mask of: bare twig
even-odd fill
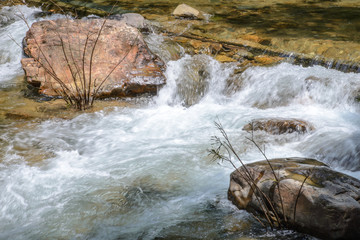
[[[93,104],[94,99],[95,101],[95,96],[97,96],[98,92],[101,88],[102,86],[110,76],[125,59],[133,48],[133,47],[136,43],[138,41],[139,35],[140,34],[138,34],[130,46],[130,47],[126,53],[124,54],[123,58],[121,58],[118,62],[111,70],[107,75],[101,82],[97,87],[94,86],[93,98],[91,104]],[[94,84],[95,86],[95,82],[94,80]]]
[[[272,228],[276,226],[282,228],[282,222],[274,206],[269,198],[257,185],[258,180],[254,179],[249,171],[233,147],[230,141],[228,136],[220,122],[215,122],[215,125],[221,133],[225,140],[224,142],[219,138],[215,136],[213,139],[215,139],[215,143],[218,147],[214,149],[209,150],[210,154],[212,155],[214,159],[220,159],[223,161],[228,161],[236,170],[248,184],[251,189],[249,193],[255,193],[255,198],[259,203],[259,205],[265,215],[266,220],[270,227]],[[234,155],[236,159],[240,162],[244,170],[245,176],[242,173],[235,165],[231,159],[231,155]],[[221,149],[225,149],[227,156],[220,153]],[[272,213],[275,217],[275,219],[272,218]]]
[[[274,177],[275,177],[276,183],[278,190],[280,202],[285,223],[287,222],[286,214],[285,213],[284,208],[283,201],[280,189],[280,182],[278,177],[273,168],[273,167],[270,162],[265,153],[265,145],[263,151],[254,139],[254,129],[253,122],[251,122],[251,130],[252,128],[251,135],[252,133],[251,138],[246,137],[246,139],[253,143],[264,157],[268,164],[269,165]]]
[[[92,71],[93,58],[95,50],[97,44],[104,27],[107,21],[107,18],[105,18],[99,30],[98,34],[91,52],[90,59],[90,64],[89,68],[90,68],[89,74],[88,87],[88,93],[87,99],[90,100],[90,96],[92,79]],[[108,16],[111,14],[115,7],[118,3],[118,0],[112,7],[112,8],[110,11]],[[104,82],[106,81],[108,77],[119,64],[111,71],[111,73],[102,81]],[[93,97],[93,98],[91,101],[91,106],[96,96],[96,93]],[[102,82],[101,86],[103,84]],[[122,60],[121,61],[122,63]],[[97,94],[97,91],[96,92]]]
[[[296,215],[296,210],[298,201],[302,193],[302,189],[306,181],[311,175],[314,168],[313,169],[312,168],[308,174],[306,174],[306,176],[303,181],[301,185],[297,195],[296,198],[294,206],[293,218],[293,222],[295,223]]]

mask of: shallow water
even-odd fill
[[[163,30],[178,35],[188,35],[197,37],[202,39],[207,38],[222,42],[228,42],[242,45],[260,54],[271,51],[276,55],[294,57],[297,61],[307,64],[320,64],[324,66],[329,66],[342,71],[352,71],[359,72],[360,50],[360,39],[358,34],[360,27],[360,2],[355,0],[346,0],[328,1],[316,0],[312,1],[304,0],[273,0],[263,1],[253,0],[239,1],[235,0],[231,1],[216,0],[182,1],[205,13],[206,21],[185,21],[181,19],[177,19],[171,14],[180,2],[171,0],[145,0],[133,1],[93,0],[80,1],[74,0],[56,0],[55,2],[63,8],[77,16],[86,16],[90,14],[101,15],[106,15],[110,12],[117,14],[128,12],[139,13],[157,25],[161,26]],[[27,0],[25,1],[36,6],[41,6],[48,10],[61,12],[51,1]]]
[[[231,0],[201,0],[195,1],[185,0],[181,2],[190,5],[212,15],[212,20],[222,23],[222,27],[228,28],[235,32],[237,27],[245,27],[259,34],[266,34],[272,37],[280,36],[290,38],[310,37],[317,39],[327,39],[360,42],[358,31],[360,26],[360,1],[352,0],[324,1],[292,0],[270,0],[266,1],[250,0],[243,1]],[[179,3],[179,1],[169,0],[155,0],[121,1],[117,2],[112,0],[87,0],[83,1],[73,0],[57,0],[58,3],[76,7],[85,7],[90,10],[95,9],[109,11],[115,6],[114,12],[120,13],[127,12],[135,12],[147,15],[151,14],[160,15],[170,15]],[[48,3],[51,1],[42,1],[42,3]],[[28,2],[39,2],[34,0]]]
[[[250,67],[241,74],[233,74],[236,66],[232,64],[223,64],[206,55],[190,56],[183,53],[179,60],[167,62],[167,85],[160,90],[157,96],[136,107],[116,108],[112,111],[102,111],[81,115],[71,120],[51,120],[40,122],[6,122],[0,126],[0,239],[237,239],[243,237],[258,239],[312,239],[307,236],[291,231],[265,232],[253,218],[245,212],[237,210],[226,198],[229,176],[233,169],[228,165],[211,161],[207,151],[211,146],[211,137],[220,134],[215,128],[214,121],[221,121],[244,162],[251,162],[262,159],[261,154],[244,138],[250,134],[242,130],[243,126],[255,118],[298,118],[309,122],[316,128],[313,132],[302,134],[269,135],[263,132],[255,132],[255,140],[266,147],[266,153],[269,158],[284,157],[314,157],[341,171],[360,179],[359,144],[360,123],[359,104],[356,100],[360,86],[360,75],[355,73],[345,73],[316,66],[307,68],[286,63],[270,67]],[[0,50],[2,58],[0,65],[0,79],[1,91],[6,91],[13,83],[13,79],[22,75],[20,66],[21,50],[5,36],[10,32],[19,42],[25,34],[26,26],[17,18],[12,16],[16,11],[13,7],[0,9],[0,16],[8,16],[1,27]],[[164,38],[151,33],[146,40],[165,60],[168,55],[166,48],[159,48]],[[40,10],[21,7],[31,21],[39,20],[36,14]],[[232,89],[230,80],[240,87]],[[47,18],[56,18],[60,15],[54,15]]]

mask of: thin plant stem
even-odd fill
[[[284,221],[287,222],[286,215],[284,209],[284,207],[281,193],[280,189],[280,185],[278,177],[273,168],[270,162],[265,153],[265,147],[263,151],[254,139],[254,134],[253,136],[254,128],[253,123],[251,123],[252,135],[252,137],[250,138],[246,137],[246,139],[247,139],[253,143],[264,157],[268,164],[269,165],[274,177],[275,177],[276,183],[278,190],[280,202],[282,210],[282,213],[284,217]]]
[[[215,126],[216,126],[223,136],[225,140],[225,142],[216,137],[219,146],[216,150],[214,149],[210,151],[210,154],[217,158],[228,161],[235,168],[237,172],[241,174],[243,178],[247,182],[251,189],[251,191],[255,193],[254,195],[259,203],[260,207],[264,213],[267,221],[271,228],[275,227],[274,226],[273,220],[270,215],[270,211],[274,213],[276,222],[279,227],[282,225],[279,217],[273,205],[270,200],[264,192],[257,186],[256,181],[252,177],[249,171],[233,147],[228,137],[228,136],[220,122],[215,122]],[[232,153],[241,164],[244,170],[245,176],[243,176],[239,169],[236,167],[230,157]],[[228,153],[229,157],[220,154],[219,152],[222,147],[224,147]],[[270,208],[271,209],[267,208],[269,203]]]
[[[306,181],[311,175],[314,168],[312,169],[311,169],[309,173],[306,176],[302,182],[302,183],[299,190],[297,195],[296,198],[294,206],[293,218],[293,222],[295,223],[296,217],[296,212],[298,201],[302,192],[302,189]]]

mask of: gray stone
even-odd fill
[[[203,13],[196,9],[186,4],[181,4],[176,7],[172,14],[173,15],[176,17],[188,18],[195,19],[205,19],[205,17]]]
[[[288,222],[288,226],[297,230],[325,239],[360,239],[360,180],[354,178],[342,173],[332,170],[326,165],[313,159],[293,158],[287,158],[283,159],[274,159],[270,160],[272,166],[279,180],[280,191],[284,209],[283,214],[280,202],[280,196],[276,185],[275,178],[271,170],[267,161],[263,161],[247,164],[246,167],[252,178],[257,180],[256,184],[269,198],[277,212],[282,216],[285,216]],[[229,199],[240,209],[245,209],[251,212],[265,214],[252,191],[245,176],[245,167],[241,167],[231,174],[230,185],[228,192]],[[294,220],[295,203],[298,196],[296,211]],[[307,176],[309,176],[304,184],[301,189],[301,185]]]
[[[127,13],[122,15],[123,19],[127,24],[131,26],[139,29],[143,29],[147,27],[146,21],[144,17],[142,15],[135,13]]]
[[[253,120],[248,124],[243,127],[243,130],[248,131],[257,131],[261,130],[271,134],[277,135],[281,134],[292,133],[298,132],[296,133],[304,133],[309,132],[314,130],[314,128],[311,124],[299,119],[287,119],[276,118],[272,119],[257,119]]]

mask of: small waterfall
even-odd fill
[[[352,108],[358,105],[356,98],[360,90],[360,78],[359,74],[353,73],[344,73],[318,66],[304,68],[300,66],[295,66],[288,63],[283,63],[271,68],[257,67],[247,69],[241,76],[243,88],[237,93],[237,99],[240,104],[248,105],[253,107],[262,108],[269,108],[287,106],[294,104],[300,104],[305,106],[316,105],[321,105],[326,108]]]
[[[157,99],[157,104],[181,104],[185,106],[191,106],[198,103],[203,100],[219,101],[223,98],[222,93],[225,87],[227,78],[233,73],[235,66],[232,64],[221,64],[209,56],[205,55],[199,55],[191,56],[187,55],[181,59],[176,61],[172,61],[168,63],[168,68],[166,72],[167,80],[167,85],[161,90]]]
[[[17,75],[21,74],[21,68],[19,65],[22,56],[22,52],[21,48],[17,44],[22,44],[22,39],[25,35],[27,29],[26,24],[16,15],[19,14],[17,7],[3,7],[0,11],[0,40],[0,83],[5,81],[10,80]],[[40,12],[40,10],[30,9],[23,6],[19,6],[19,10],[23,12],[25,17],[30,21],[34,21],[34,15],[36,12]],[[16,42],[16,43],[11,39],[12,37]]]
[[[43,11],[38,8],[29,8],[23,5],[18,5],[20,6],[4,7],[0,9],[0,86],[4,84],[4,82],[10,83],[9,81],[15,77],[20,75],[24,72],[21,68],[20,62],[22,55],[23,50],[21,49],[22,41],[28,29],[27,25],[21,18],[22,13],[30,26],[33,22],[42,20],[43,18],[36,16]],[[48,19],[53,19],[58,18],[63,16],[55,14],[45,18]]]

